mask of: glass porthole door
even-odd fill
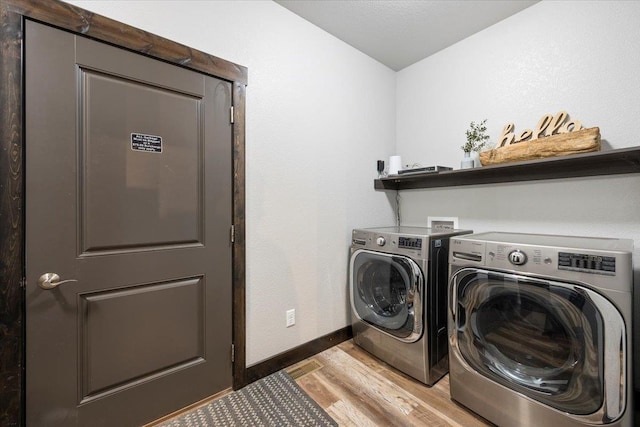
[[[583,416],[595,413],[594,420],[614,420],[624,412],[625,344],[625,327],[622,317],[613,304],[601,295],[586,287],[579,285],[469,268],[458,271],[451,279],[451,310],[454,321],[453,343],[464,359],[474,370],[495,381],[547,405],[568,413]]]
[[[350,294],[352,307],[358,318],[376,327],[386,333],[406,342],[413,342],[418,340],[422,334],[422,295],[424,283],[424,277],[419,267],[412,259],[405,257],[365,250],[357,250],[352,255],[350,265]]]

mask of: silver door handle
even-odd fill
[[[38,285],[43,289],[48,290],[53,289],[63,284],[71,282],[78,282],[74,279],[65,280],[60,282],[60,276],[55,273],[44,273],[38,280]]]

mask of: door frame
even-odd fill
[[[225,80],[232,83],[233,122],[232,129],[232,160],[233,184],[232,217],[235,233],[232,254],[233,331],[232,336],[234,348],[233,389],[247,385],[246,353],[245,276],[245,143],[247,68],[80,8],[57,0],[0,0],[0,14],[2,25],[0,33],[0,145],[0,342],[0,384],[0,401],[7,403],[0,413],[0,424],[10,426],[24,425],[25,397],[25,282],[25,223],[24,219],[25,197],[23,50],[25,20],[29,19],[83,36]]]

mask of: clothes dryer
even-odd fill
[[[453,236],[472,232],[463,230],[436,231],[430,228],[410,227],[386,227],[353,230],[349,272],[350,297],[354,342],[381,360],[428,385],[432,385],[448,371],[447,348],[447,293],[449,238]]]
[[[490,232],[452,238],[450,247],[449,324],[450,389],[452,398],[495,424],[502,426],[541,426],[570,427],[602,425],[631,427],[633,423],[632,384],[632,240]]]

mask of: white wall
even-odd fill
[[[584,1],[543,1],[396,74],[271,1],[73,1],[77,5],[248,67],[247,116],[247,363],[252,364],[347,325],[346,268],[350,229],[393,224],[392,193],[372,191],[375,160],[401,153],[404,162],[459,167],[468,122],[486,119],[494,141],[505,123],[514,121],[517,131],[533,127],[542,114],[566,110],[587,127],[600,126],[604,147],[620,148],[639,145],[636,128],[640,110],[640,2]],[[459,216],[461,226],[479,231],[500,230],[633,238],[640,250],[640,176],[634,175],[407,191],[401,192],[403,225],[426,225],[427,216]],[[284,311],[296,307],[299,321],[295,328],[284,329]]]
[[[491,138],[495,141],[506,123],[513,122],[517,131],[533,128],[543,114],[565,110],[587,127],[600,126],[604,148],[621,148],[640,145],[638,130],[640,108],[640,1],[542,1],[524,11],[397,73],[397,150],[404,162],[459,167],[466,130],[471,122],[487,118]],[[631,238],[635,241],[634,265],[640,265],[640,175],[628,175],[408,191],[402,192],[401,211],[404,225],[425,225],[427,216],[459,216],[459,226],[479,231],[495,230]],[[640,343],[640,328],[635,329],[636,342]],[[636,271],[636,284],[640,275]]]
[[[347,266],[351,229],[356,227],[381,226],[393,223],[394,215],[386,194],[372,191],[376,160],[393,154],[395,135],[395,73],[275,3],[268,1],[72,1],[75,5],[248,67],[246,164],[247,286],[247,363],[252,364],[346,326],[349,322],[347,307]],[[297,325],[285,329],[285,309],[296,308]]]

